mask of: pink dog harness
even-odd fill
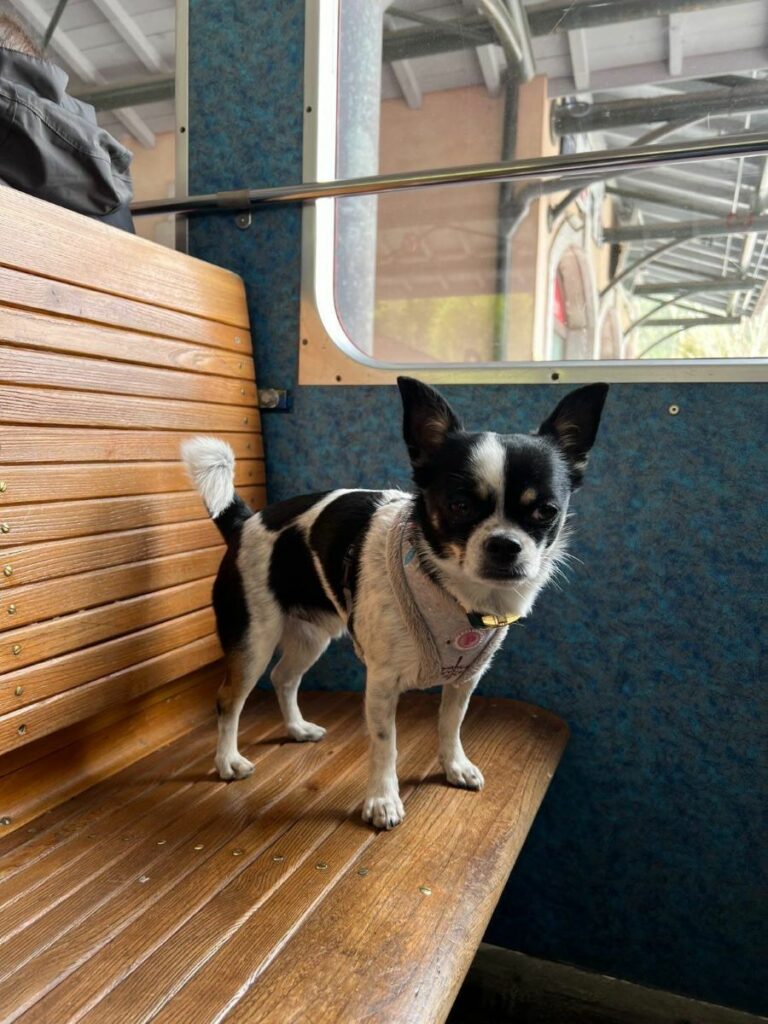
[[[508,626],[516,617],[500,617],[469,612],[463,608],[455,598],[432,580],[422,567],[416,544],[415,529],[408,519],[408,506],[399,515],[389,536],[387,553],[391,579],[405,625],[419,649],[420,661],[417,685],[428,686],[439,682],[458,683],[477,674],[488,662],[504,640]]]

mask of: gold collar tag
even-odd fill
[[[469,623],[475,628],[484,629],[500,628],[508,626],[520,620],[521,616],[512,614],[501,616],[472,612],[468,614]]]

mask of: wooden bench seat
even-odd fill
[[[242,751],[257,764],[253,776],[242,782],[223,784],[213,774],[214,719],[45,814],[4,840],[0,860],[0,1002],[4,1021],[45,1024],[79,1021],[102,1024],[245,1022],[340,1024],[443,1021],[447,1014],[562,752],[567,732],[560,719],[531,706],[503,700],[474,699],[464,729],[466,749],[485,771],[487,785],[481,794],[446,787],[436,764],[436,695],[406,694],[399,712],[400,774],[408,817],[391,833],[377,834],[360,820],[367,748],[359,695],[308,692],[304,697],[306,712],[329,728],[323,743],[299,745],[286,740],[273,694],[256,693],[244,717]]]
[[[274,696],[256,695],[244,720],[242,748],[257,764],[252,778],[229,786],[213,776],[214,694],[224,671],[210,603],[210,590],[224,547],[178,461],[179,442],[197,432],[219,434],[236,449],[238,492],[257,509],[265,503],[263,449],[244,285],[237,276],[0,186],[0,767],[0,1020],[40,1024],[174,1022],[427,1022],[444,1020],[559,759],[567,730],[554,716],[513,702],[476,700],[463,730],[467,748],[486,773],[483,794],[452,790],[443,783],[436,766],[436,696],[408,695],[400,712],[400,773],[408,816],[399,829],[381,836],[360,821],[367,752],[359,695],[307,694],[301,706],[329,730],[319,745],[287,743]]]

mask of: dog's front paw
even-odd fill
[[[222,780],[227,781],[238,779],[243,779],[251,775],[254,769],[254,765],[246,758],[238,754],[231,756],[221,757],[217,756],[215,762],[215,766],[219,776]]]
[[[484,785],[484,778],[481,771],[467,759],[463,758],[445,762],[444,767],[447,780],[450,784],[458,787],[475,790],[481,790]]]
[[[384,796],[367,797],[364,803],[362,815],[364,821],[370,822],[377,828],[389,830],[401,823],[405,816],[405,811],[402,801],[397,793],[392,793]]]
[[[288,725],[287,730],[292,739],[298,742],[314,742],[318,741],[324,737],[326,733],[326,729],[318,725],[303,720],[301,723]]]

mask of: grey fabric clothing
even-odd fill
[[[129,209],[133,193],[130,171],[132,154],[98,124],[94,108],[75,99],[66,92],[68,76],[62,69],[50,63],[16,51],[0,47],[0,182],[19,190],[129,231],[134,231]]]

